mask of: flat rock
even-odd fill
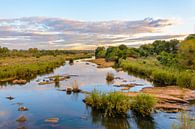
[[[45,122],[54,123],[58,123],[59,122],[59,118],[49,118],[45,120]]]

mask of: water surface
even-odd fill
[[[128,118],[117,119],[106,118],[102,118],[101,114],[91,111],[91,109],[84,104],[82,100],[84,99],[85,95],[81,93],[69,94],[65,94],[67,93],[59,90],[71,85],[76,79],[81,89],[87,91],[91,91],[95,89],[105,92],[117,91],[121,91],[121,87],[115,87],[111,84],[106,82],[106,74],[110,72],[114,73],[116,77],[122,78],[122,80],[116,80],[112,83],[118,83],[126,80],[126,83],[134,83],[141,84],[137,86],[130,89],[130,91],[138,91],[144,87],[151,87],[154,85],[147,81],[128,74],[129,73],[121,71],[119,72],[112,68],[106,68],[98,69],[96,65],[92,63],[86,63],[86,61],[77,61],[72,65],[66,64],[54,70],[54,72],[43,76],[39,76],[25,85],[9,85],[0,87],[0,129],[15,129],[19,127],[25,127],[28,129],[73,129],[77,128],[82,129],[128,129],[128,128],[135,129],[167,129],[171,128],[173,122],[179,122],[175,119],[179,114],[169,113],[162,113],[164,112],[155,113],[149,118],[141,118],[137,116],[130,112],[128,114]],[[70,79],[62,81],[59,85],[52,84],[42,85],[38,85],[38,80],[47,79],[48,76],[57,75],[63,75],[61,74],[74,75]],[[48,118],[52,118],[54,117],[59,118],[59,122],[55,124],[50,123],[46,123],[44,120]],[[15,120],[22,115],[26,116],[28,120],[23,123],[19,123]],[[30,110],[23,112],[18,111],[19,106],[18,102]],[[7,96],[12,96],[16,98],[11,101],[5,98]],[[192,114],[195,110],[192,105]]]

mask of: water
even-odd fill
[[[96,65],[92,63],[86,64],[86,62],[80,61],[74,63],[74,65],[70,65],[67,63],[63,66],[54,70],[54,73],[48,74],[43,76],[39,76],[35,79],[24,85],[9,85],[0,87],[0,129],[15,129],[19,127],[24,127],[28,129],[73,129],[77,128],[82,129],[129,129],[127,128],[136,129],[170,129],[173,122],[179,122],[175,119],[179,114],[168,113],[158,112],[160,113],[155,113],[149,118],[141,118],[137,116],[130,112],[128,114],[129,117],[120,119],[102,118],[101,115],[96,112],[91,111],[90,108],[85,105],[82,100],[85,98],[85,94],[80,93],[74,94],[66,94],[66,92],[60,91],[58,89],[63,89],[67,86],[71,85],[75,79],[79,84],[81,89],[87,91],[91,91],[95,88],[96,89],[104,92],[117,91],[121,91],[121,87],[114,87],[113,85],[106,82],[106,76],[107,72],[111,72],[115,74],[115,76],[122,78],[128,82],[141,84],[137,86],[130,89],[130,91],[138,91],[144,87],[152,87],[153,84],[145,80],[129,75],[125,72],[118,72],[112,68],[108,68],[98,69]],[[78,76],[73,76],[68,80],[60,82],[59,86],[55,86],[55,84],[42,85],[38,85],[37,80],[41,80],[53,75],[58,75],[67,74],[76,75]],[[45,122],[45,119],[54,117],[59,118],[59,122],[54,124]],[[19,123],[15,120],[22,115],[27,116],[27,121],[23,123]],[[18,111],[19,106],[18,103],[22,103],[23,107],[24,106],[30,109],[24,112]],[[12,96],[16,98],[12,100],[5,99],[5,96]],[[118,83],[123,80],[117,80],[117,82],[112,83]],[[195,111],[193,106],[191,110]]]

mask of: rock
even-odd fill
[[[27,121],[27,118],[25,116],[21,116],[15,121],[19,122],[23,122]]]
[[[6,99],[12,100],[15,98],[11,96],[9,96],[5,98],[8,98]]]
[[[86,65],[89,65],[88,61],[87,63],[86,61]]]
[[[123,87],[125,88],[121,88],[121,90],[129,90],[131,88],[129,87]]]
[[[49,118],[45,120],[45,122],[54,123],[58,123],[59,122],[59,118]]]
[[[20,80],[16,79],[11,82],[14,84],[26,84],[28,82],[26,80],[18,79]]]
[[[66,87],[66,91],[68,92],[72,92],[73,88],[71,87]]]
[[[190,119],[191,121],[195,121],[195,117]]]
[[[26,127],[19,127],[16,129],[26,129]]]
[[[28,108],[27,108],[23,106],[19,108],[18,107],[18,111],[28,111]]]

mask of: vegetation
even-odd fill
[[[130,108],[130,98],[120,93],[115,92],[106,94],[107,93],[103,93],[96,91],[98,90],[94,90],[90,95],[86,96],[85,101],[86,104],[92,107],[93,110],[96,110],[102,113],[105,117],[109,117],[126,116],[127,114],[127,112]]]
[[[181,113],[180,120],[179,118],[180,122],[179,124],[174,123],[172,126],[172,129],[194,129],[195,125],[195,122],[191,120],[190,115],[187,113]]]
[[[161,41],[159,40],[155,41],[151,44],[143,45],[138,48],[129,48],[125,45],[121,45],[117,47],[109,47],[105,50],[104,48],[104,51],[106,51],[105,57],[106,61],[115,61],[115,66],[124,68],[125,69],[132,73],[137,74],[135,75],[140,75],[151,80],[160,85],[177,85],[183,87],[194,89],[195,89],[195,39],[194,35],[190,35],[183,41],[174,40],[166,41]]]
[[[106,78],[107,81],[113,81],[114,79],[114,74],[109,72],[108,71]]]
[[[38,75],[51,72],[57,67],[58,67],[64,64],[65,60],[72,58],[75,59],[90,57],[92,55],[88,54],[84,54],[80,53],[81,54],[74,54],[54,56],[42,56],[38,58],[34,57],[15,57],[9,58],[11,57],[6,57],[0,58],[0,81],[7,81],[15,79],[30,79],[35,77]]]
[[[0,57],[36,57],[38,58],[42,56],[49,56],[47,55],[54,56],[61,55],[76,54],[91,54],[95,51],[85,50],[40,50],[36,48],[30,48],[27,50],[15,50],[17,49],[9,50],[8,48],[4,47],[0,47]]]
[[[153,108],[156,103],[156,101],[154,97],[150,95],[146,94],[142,94],[144,93],[137,95],[131,103],[131,109],[136,113],[140,114],[142,116],[150,116],[151,111],[152,113]]]
[[[86,96],[85,100],[84,101],[87,105],[91,106],[93,110],[99,111],[99,112],[103,113],[104,116],[109,117],[126,116],[129,109],[131,109],[136,113],[137,113],[141,116],[150,116],[150,112],[151,113],[153,108],[156,103],[156,99],[153,96],[145,94],[141,94],[135,97],[136,98],[131,98],[121,93],[116,92],[108,93],[109,94],[99,92],[96,90],[94,90],[90,95]]]

